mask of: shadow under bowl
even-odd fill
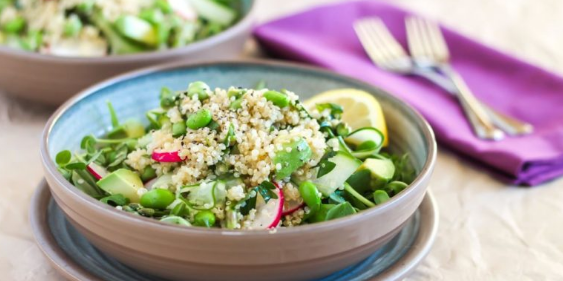
[[[87,89],[59,108],[47,123],[42,140],[41,153],[46,178],[54,198],[73,225],[94,245],[120,261],[136,269],[158,276],[179,280],[304,280],[324,276],[358,262],[365,258],[392,238],[419,207],[428,186],[434,166],[436,154],[436,144],[430,127],[418,113],[409,106],[382,90],[357,80],[314,68],[294,64],[271,62],[224,62],[194,65],[177,64],[146,69],[117,77]],[[53,160],[57,152],[66,149],[77,150],[82,136],[89,134],[100,135],[109,128],[110,121],[105,102],[111,101],[121,119],[133,118],[143,120],[146,111],[158,106],[158,91],[163,86],[182,90],[192,81],[205,81],[213,87],[241,86],[251,88],[260,80],[265,80],[269,88],[277,89],[286,88],[295,92],[304,100],[326,90],[341,88],[356,88],[372,93],[381,103],[388,125],[391,150],[398,153],[410,153],[411,163],[418,175],[411,185],[386,203],[350,216],[322,223],[279,229],[273,233],[266,231],[242,231],[175,226],[116,210],[95,200],[75,188],[60,175]]]
[[[255,0],[235,0],[241,4],[237,6],[241,17],[235,25],[216,35],[183,47],[167,50],[125,55],[117,55],[101,57],[65,57],[41,54],[13,49],[0,45],[0,89],[9,95],[28,100],[50,105],[59,105],[78,92],[95,83],[124,72],[140,68],[158,64],[183,61],[192,63],[211,60],[232,59],[240,55],[249,36],[253,25]]]

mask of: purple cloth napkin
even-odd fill
[[[482,141],[475,137],[455,99],[423,79],[402,76],[384,71],[374,66],[364,51],[352,27],[354,21],[366,17],[380,17],[399,41],[406,47],[404,19],[408,12],[383,3],[372,1],[353,1],[321,7],[258,26],[255,30],[255,36],[265,50],[276,57],[309,63],[363,80],[384,89],[409,103],[420,111],[433,127],[439,142],[491,168],[515,185],[536,185],[563,175],[563,78],[490,48],[447,29],[442,29],[451,51],[452,63],[465,79],[469,86],[479,98],[500,111],[533,124],[536,130],[532,135],[521,137],[509,137],[499,142]]]

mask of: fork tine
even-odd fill
[[[390,64],[397,60],[407,58],[407,56],[401,45],[396,41],[380,18],[368,18],[357,21],[354,25],[354,27],[362,44],[374,62],[381,67],[392,67]]]
[[[361,21],[358,25],[359,30],[361,35],[366,42],[369,46],[368,52],[376,52],[378,55],[376,59],[377,63],[383,65],[387,63],[391,59],[393,55],[385,43],[379,35],[379,31],[374,23],[374,19],[366,19]]]
[[[418,35],[414,30],[413,20],[410,16],[405,19],[405,25],[407,36],[407,43],[410,54],[415,57],[420,56],[421,52],[421,48],[419,44]]]
[[[412,17],[408,17],[406,20],[407,38],[410,52],[413,57],[424,57],[428,55],[428,50],[424,41],[416,18]]]
[[[449,52],[444,38],[439,26],[435,22],[427,20],[425,21],[426,25],[426,29],[427,28],[430,40],[436,53],[438,53],[442,58],[447,60],[449,57]]]
[[[392,35],[381,19],[378,18],[377,20],[372,22],[374,29],[378,31],[377,33],[382,41],[389,51],[395,57],[406,56],[406,54],[402,47],[398,42]]]
[[[354,23],[354,28],[364,48],[370,57],[376,64],[381,65],[386,61],[387,56],[377,40],[377,38],[373,38],[370,34],[371,33],[366,21],[362,20]]]

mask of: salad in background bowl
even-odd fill
[[[217,34],[233,25],[238,17],[238,12],[233,5],[236,1],[205,0],[141,0],[135,1],[119,0],[4,0],[0,4],[0,43],[12,48],[59,56],[86,57],[140,53],[181,47]]]
[[[209,60],[233,59],[240,55],[250,34],[253,22],[254,0],[48,0],[0,0],[0,60],[2,64],[0,71],[0,91],[16,97],[51,105],[59,105],[74,94],[96,82],[126,71],[163,63],[181,61],[194,63]]]

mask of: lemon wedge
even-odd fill
[[[367,92],[361,90],[349,88],[351,89],[337,89],[328,91],[318,94],[304,102],[305,107],[309,110],[312,110],[316,104],[323,103],[334,103],[342,106],[344,111],[341,119],[345,122],[354,130],[364,127],[373,127],[381,131],[384,137],[384,141],[383,146],[387,146],[388,142],[388,136],[386,124],[383,112],[380,104],[374,96]]]

